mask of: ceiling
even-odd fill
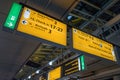
[[[19,0],[5,0],[0,3],[0,30],[1,28],[0,37],[0,41],[1,45],[0,46],[0,50],[1,54],[0,55],[0,64],[1,62],[0,69],[0,76],[1,74],[0,80],[9,80],[16,79],[20,80],[20,79],[24,80],[25,79],[30,75],[31,75],[35,77],[37,76],[35,73],[37,69],[42,70],[42,72],[45,72],[63,63],[80,55],[71,51],[69,47],[61,48],[54,46],[50,44],[39,42],[38,40],[24,37],[17,34],[17,32],[13,32],[13,33],[6,31],[2,28],[3,24],[8,13],[11,5],[14,2],[20,2],[38,10],[63,22],[67,24],[68,24],[68,35],[69,33],[69,29],[70,27],[74,27],[81,30],[98,37],[106,40],[119,46],[120,46],[120,42],[119,41],[120,37],[119,33],[120,33],[120,5],[120,1],[118,0],[68,0]],[[86,73],[96,72],[96,75],[101,74],[100,70],[106,70],[107,72],[107,66],[110,69],[118,68],[119,66],[113,63],[109,63],[105,61],[98,58],[94,58],[90,56],[85,56],[86,64],[88,69],[84,72],[80,72],[79,74],[81,74],[85,76]],[[48,66],[49,61],[52,61],[50,60],[54,60],[54,66]],[[81,78],[83,76],[77,75]],[[75,75],[69,75],[72,77]],[[69,39],[69,34],[68,36],[68,41]],[[87,79],[82,78],[85,80]],[[98,75],[97,78],[99,77]]]

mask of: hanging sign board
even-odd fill
[[[48,73],[48,80],[55,80],[59,78],[61,78],[61,67],[62,66],[58,67],[52,70]]]
[[[66,76],[79,71],[84,71],[86,66],[85,67],[85,62],[84,55],[82,55],[77,58],[71,60],[63,64],[62,65],[62,76]]]
[[[76,72],[79,71],[79,67],[78,58],[75,59],[67,62],[62,65],[63,70],[63,74],[61,75],[65,76]]]
[[[82,51],[96,56],[107,59],[112,61],[116,61],[115,53],[114,52],[113,45],[107,42],[95,37],[90,35],[86,33],[81,31],[74,28],[72,28],[72,32],[73,38],[72,36],[73,42],[73,47],[74,49]]]
[[[34,36],[42,39],[56,43],[62,45],[66,46],[66,42],[67,38],[66,40],[67,29],[67,25],[50,17],[47,16],[36,11],[26,7],[24,7],[20,20],[18,25],[17,30],[18,31]]]

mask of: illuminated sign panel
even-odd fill
[[[85,64],[85,62],[84,55],[82,55],[78,57],[66,62],[59,67],[52,70],[48,73],[48,80],[55,80],[64,76],[66,76],[79,71],[84,71],[86,67]]]
[[[69,61],[62,65],[63,69],[63,76],[65,76],[76,72],[79,71],[78,58],[75,59],[70,61]]]
[[[80,55],[82,56],[78,57],[78,60],[79,70],[81,70],[81,71],[85,70],[85,66],[86,68],[85,63],[85,59],[84,55]]]
[[[55,80],[59,78],[61,78],[61,67],[58,67],[52,70],[48,73],[48,80]]]
[[[113,45],[100,39],[90,35],[74,28],[72,28],[73,38],[73,48],[87,53],[101,57],[109,60],[116,61],[116,58],[114,52]]]
[[[16,23],[21,10],[22,6],[22,5],[15,3],[13,3],[13,4],[8,15],[6,20],[4,24],[4,27],[14,30],[15,28]]]
[[[35,36],[36,37],[47,40],[53,42],[66,46],[66,37],[67,29],[67,25],[60,22],[56,20],[45,15],[35,11],[26,7],[24,7],[20,21],[18,25],[18,26],[17,30],[24,33]]]

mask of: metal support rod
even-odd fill
[[[92,17],[89,21],[85,22],[80,26],[78,27],[81,29],[82,29],[88,25],[98,17],[104,12],[108,9],[118,1],[120,0],[116,0],[112,1],[114,0],[110,0],[101,8],[102,9],[98,11],[94,16],[95,17]]]

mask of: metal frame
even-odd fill
[[[112,1],[114,0],[110,0],[100,9],[102,10],[100,10],[95,14],[93,18],[92,18],[87,22],[83,23],[80,27],[79,25],[79,28],[82,29],[85,27],[98,17],[104,12],[108,9],[118,1],[120,0],[116,0]]]

